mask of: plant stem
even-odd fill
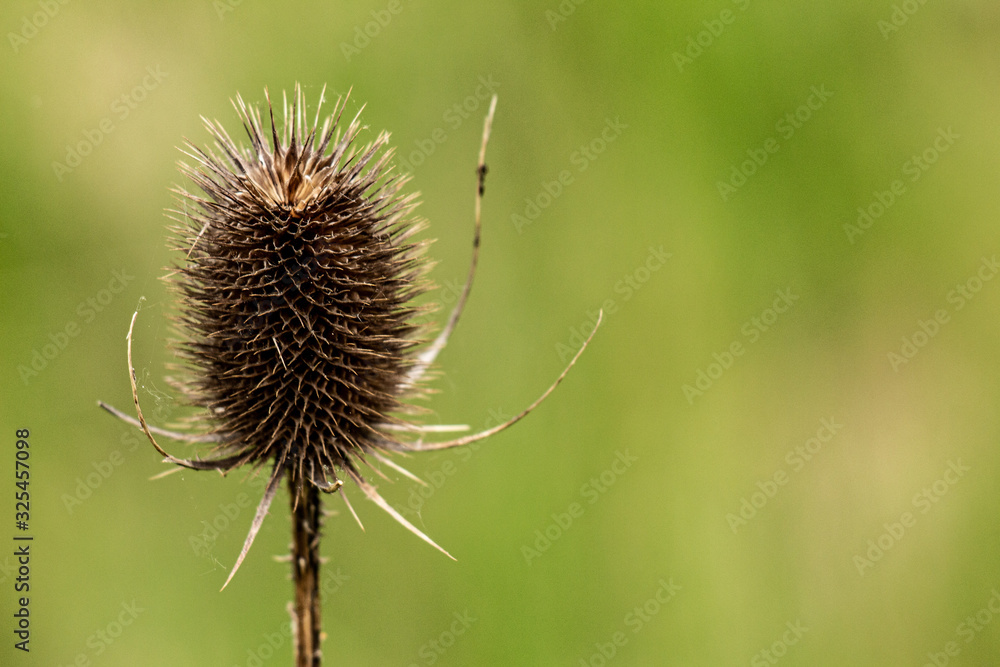
[[[320,644],[321,636],[321,622],[319,588],[319,548],[321,521],[319,490],[312,484],[298,484],[289,476],[293,526],[292,551],[292,568],[295,591],[293,615],[293,629],[295,636],[294,661],[295,667],[320,667],[322,657]]]

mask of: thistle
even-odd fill
[[[413,298],[427,290],[425,244],[412,239],[424,225],[412,215],[416,196],[400,193],[408,177],[394,173],[385,131],[368,145],[358,146],[359,117],[343,126],[344,97],[320,124],[321,97],[312,123],[307,122],[303,92],[297,84],[290,102],[285,97],[280,131],[269,98],[267,127],[259,110],[238,98],[233,102],[251,145],[239,146],[219,123],[204,121],[215,145],[205,150],[187,142],[185,153],[193,162],[179,168],[204,194],[176,189],[181,208],[174,212],[173,247],[184,255],[165,278],[178,295],[176,351],[182,362],[172,383],[187,403],[200,409],[194,423],[200,434],[182,433],[148,425],[141,410],[131,348],[136,311],[128,332],[128,364],[137,420],[101,402],[103,408],[140,428],[165,461],[182,468],[228,472],[243,466],[267,470],[268,480],[244,545],[223,587],[230,582],[249,551],[282,481],[287,480],[293,517],[291,560],[296,591],[293,615],[297,666],[320,665],[319,546],[322,513],[320,494],[338,492],[359,524],[342,485],[345,478],[354,482],[364,495],[423,540],[452,557],[389,505],[361,473],[375,461],[423,483],[389,458],[391,454],[458,447],[491,436],[523,418],[558,385],[586,347],[586,342],[559,377],[538,400],[508,422],[481,432],[439,442],[424,442],[425,435],[468,428],[417,424],[413,400],[427,393],[424,376],[454,330],[469,294],[478,259],[486,148],[496,104],[494,96],[485,121],[478,164],[472,261],[465,287],[443,330],[429,343],[425,342],[426,327],[417,321],[427,310],[412,305]],[[185,459],[170,455],[153,435],[212,446],[205,456]]]

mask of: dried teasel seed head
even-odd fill
[[[242,550],[226,583],[234,576],[252,544],[282,479],[288,479],[295,516],[311,517],[296,525],[295,552],[315,556],[319,530],[318,491],[342,491],[338,472],[354,481],[367,497],[426,542],[448,554],[389,505],[360,473],[372,458],[420,482],[384,454],[458,447],[484,439],[523,419],[555,389],[582,354],[602,319],[557,379],[537,400],[505,423],[447,441],[424,442],[423,435],[468,428],[414,424],[412,399],[422,393],[421,379],[447,341],[466,303],[477,264],[486,149],[496,104],[494,96],[486,117],[477,170],[473,256],[466,284],[443,330],[424,346],[425,327],[416,320],[424,311],[411,301],[427,288],[424,244],[410,238],[424,226],[412,213],[416,198],[400,194],[407,177],[393,173],[387,133],[360,147],[357,141],[361,126],[357,117],[343,127],[344,98],[320,124],[321,98],[312,123],[307,122],[304,94],[297,84],[290,103],[285,97],[280,131],[269,100],[266,127],[260,110],[237,97],[234,103],[251,145],[237,145],[219,123],[204,120],[215,144],[206,150],[188,142],[185,153],[194,161],[180,169],[204,194],[176,189],[182,207],[174,212],[174,247],[185,254],[167,278],[179,295],[177,352],[183,361],[173,382],[190,404],[201,408],[202,435],[189,435],[148,425],[141,410],[131,344],[137,310],[128,333],[128,363],[137,420],[101,402],[110,413],[141,428],[165,461],[186,468],[227,472],[243,465],[271,466],[270,477]],[[179,459],[165,452],[152,433],[179,440],[215,443],[211,458]],[[317,618],[316,589],[296,600],[297,617]],[[309,579],[309,571],[295,571],[296,583]]]
[[[215,149],[186,148],[195,165],[181,164],[182,171],[204,192],[204,197],[179,189],[183,205],[174,245],[187,255],[168,279],[180,294],[179,324],[184,337],[178,351],[187,364],[178,386],[191,404],[204,408],[213,433],[221,439],[218,449],[229,467],[272,462],[300,487],[310,483],[328,489],[337,483],[336,470],[355,474],[366,455],[398,445],[383,428],[407,412],[416,386],[407,379],[424,329],[413,320],[420,310],[408,304],[425,289],[423,245],[409,240],[423,225],[411,216],[415,198],[399,194],[405,179],[391,173],[386,132],[364,147],[356,144],[361,126],[357,118],[342,127],[343,99],[323,122],[306,123],[303,91],[297,85],[290,101],[284,100],[282,126],[276,129],[273,111],[267,128],[260,112],[237,97],[235,106],[250,138],[250,147],[239,147],[219,124],[205,121],[215,140]]]

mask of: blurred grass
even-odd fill
[[[94,406],[98,398],[129,406],[123,337],[140,296],[147,297],[135,343],[146,400],[174,419],[182,413],[165,397],[166,317],[172,302],[158,279],[173,260],[163,241],[182,137],[204,143],[201,114],[236,130],[229,99],[239,91],[252,102],[302,81],[313,104],[322,85],[351,93],[373,135],[385,127],[404,156],[440,126],[447,136],[413,173],[433,239],[436,282],[461,281],[469,257],[473,179],[483,108],[454,127],[444,116],[491,76],[501,97],[491,146],[482,267],[468,310],[446,353],[431,408],[439,421],[483,427],[493,410],[513,414],[533,399],[562,368],[557,350],[608,298],[616,301],[592,347],[556,394],[530,418],[470,453],[428,454],[405,462],[420,475],[453,471],[411,518],[460,560],[447,561],[360,499],[362,534],[335,498],[322,550],[345,579],[323,608],[328,664],[584,664],[620,630],[626,639],[609,665],[749,664],[798,620],[809,629],[780,662],[805,665],[923,664],[953,640],[961,651],[954,664],[994,664],[1000,651],[1000,623],[984,623],[968,643],[958,624],[985,607],[997,580],[997,342],[998,282],[990,282],[960,311],[947,296],[999,250],[997,80],[1000,11],[985,0],[924,5],[886,39],[878,30],[894,3],[766,4],[584,3],[552,30],[544,13],[557,3],[435,4],[406,1],[361,51],[346,59],[343,46],[388,3],[240,3],[222,14],[207,0],[143,6],[119,2],[45,3],[15,1],[0,9],[7,45],[2,57],[0,232],[4,435],[24,426],[32,430],[32,650],[29,657],[0,644],[2,664],[69,665],[81,654],[99,665],[251,665],[261,646],[277,646],[264,664],[289,664],[292,650],[280,633],[291,591],[285,567],[269,557],[287,552],[288,512],[279,501],[233,586],[217,592],[242,543],[253,507],[224,522],[226,507],[244,492],[256,503],[260,487],[187,472],[150,483],[161,467],[151,449]],[[716,185],[821,84],[834,94],[727,202]],[[952,318],[909,363],[894,372],[886,357],[942,307]],[[852,245],[843,227],[898,177],[907,191]],[[735,536],[725,518],[779,469],[790,479]],[[735,340],[747,351],[692,405],[681,390]],[[916,524],[862,577],[852,561],[908,510]],[[949,126],[961,137],[917,182],[908,181],[902,166]],[[740,329],[789,286],[801,299],[752,345]],[[51,166],[106,117],[115,129],[61,181]],[[832,416],[845,427],[799,472],[784,457]],[[565,169],[573,182],[520,233],[510,219]],[[912,500],[959,458],[972,469],[924,515]],[[736,18],[680,72],[673,57],[726,7]],[[18,370],[72,321],[81,329],[38,375],[23,383]],[[584,512],[530,565],[521,553],[575,501]],[[582,487],[626,450],[638,460],[590,505]],[[572,155],[599,135],[609,117],[629,126],[581,173]],[[673,256],[627,299],[615,287],[661,245]],[[64,499],[117,450],[124,461],[71,512]],[[142,82],[149,66],[167,74],[123,119],[110,106]],[[682,588],[637,631],[629,622],[664,579]],[[81,304],[98,297],[117,269],[135,277],[89,321]],[[133,599],[144,611],[109,645],[96,639]],[[189,539],[217,519],[224,526],[207,557],[195,554]],[[59,8],[25,44],[10,40],[44,6]],[[432,647],[465,611],[477,620],[443,652]],[[405,509],[415,488],[403,479],[380,489]],[[9,628],[12,580],[3,570],[0,606]],[[13,445],[0,458],[0,479],[11,479]]]

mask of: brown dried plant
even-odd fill
[[[322,515],[320,493],[339,493],[357,520],[343,488],[343,478],[350,478],[368,498],[421,539],[452,557],[387,503],[361,473],[372,459],[418,482],[418,478],[396,464],[388,455],[458,447],[487,438],[521,420],[554,390],[580,356],[594,332],[544,394],[514,418],[487,430],[446,441],[424,442],[425,435],[468,428],[417,424],[412,400],[424,394],[425,374],[453,332],[467,300],[478,262],[486,148],[497,103],[494,95],[485,120],[477,170],[473,253],[466,283],[444,328],[429,344],[423,340],[427,328],[416,320],[427,310],[413,305],[413,298],[427,290],[425,244],[411,239],[425,224],[412,215],[416,195],[400,194],[409,176],[394,173],[385,131],[365,146],[356,145],[361,126],[358,116],[342,127],[346,98],[339,99],[320,126],[321,97],[312,124],[307,123],[303,91],[296,85],[290,102],[285,97],[280,131],[268,97],[269,126],[265,126],[259,108],[248,106],[239,95],[233,102],[251,145],[239,146],[219,123],[203,119],[215,143],[205,150],[187,142],[184,152],[193,162],[179,168],[204,194],[176,189],[182,208],[174,212],[173,247],[185,255],[165,278],[179,297],[176,350],[183,363],[172,383],[187,403],[201,409],[194,424],[202,433],[191,434],[149,426],[142,412],[132,356],[132,337],[138,311],[133,315],[127,338],[128,364],[137,420],[101,402],[110,413],[140,428],[166,462],[182,468],[228,472],[245,465],[269,469],[268,482],[243,546],[223,587],[230,582],[249,551],[281,483],[287,479],[293,516],[292,565],[296,592],[293,615],[297,666],[320,665],[319,546]],[[180,459],[163,450],[153,434],[181,441],[212,444],[205,458]]]

